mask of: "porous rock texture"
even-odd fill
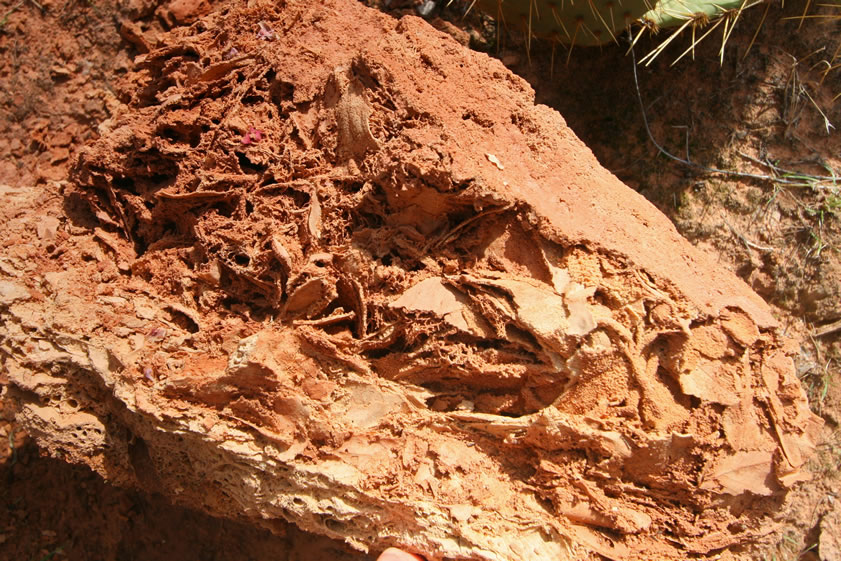
[[[124,81],[125,105],[80,158],[59,192],[4,189],[0,278],[0,350],[17,418],[51,454],[88,465],[116,484],[137,486],[212,513],[268,525],[282,521],[374,551],[395,544],[435,559],[675,559],[712,555],[775,537],[774,514],[799,479],[819,428],[793,370],[792,349],[765,304],[739,280],[688,244],[655,208],[604,170],[553,110],[535,104],[529,86],[486,55],[470,52],[416,18],[391,19],[352,0],[254,2],[230,4],[165,37]]]

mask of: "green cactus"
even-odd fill
[[[716,26],[725,21],[725,43],[733,23],[743,9],[762,2],[764,0],[661,0],[652,6],[653,0],[475,0],[478,6],[506,26],[516,26],[526,31],[529,40],[533,37],[549,37],[572,46],[584,46],[599,45],[616,41],[616,37],[634,23],[654,31],[666,28],[693,29],[693,48],[695,30],[712,22]],[[671,38],[662,45],[667,45]]]
[[[644,57],[641,61],[647,65],[657,57],[680,33],[688,28],[692,36],[690,46],[671,63],[673,64],[690,52],[694,53],[694,47],[723,23],[723,30],[719,57],[723,61],[724,49],[735,24],[743,10],[767,1],[764,0],[660,0],[655,7],[640,18],[639,23],[648,29],[657,30],[663,28],[678,28],[668,38]],[[697,37],[697,29],[708,27],[701,36]]]
[[[613,41],[629,25],[652,9],[649,0],[559,0],[555,1],[539,0],[478,0],[477,5],[484,11],[494,17],[504,25],[520,27],[526,30],[529,36],[539,36],[552,37],[566,44],[579,45],[599,45]]]
[[[652,9],[642,16],[641,20],[658,28],[670,28],[682,26],[689,20],[700,22],[712,22],[723,16],[735,11],[739,11],[760,3],[760,1],[732,0],[660,0]]]

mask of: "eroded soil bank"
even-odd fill
[[[795,351],[758,295],[687,243],[659,211],[604,170],[556,112],[534,104],[531,88],[490,57],[468,51],[415,17],[395,20],[347,0],[314,5],[303,2],[227,7],[165,35],[127,71],[128,95],[75,163],[70,181],[45,192],[5,187],[0,313],[6,326],[1,339],[18,421],[52,454],[89,465],[114,483],[143,488],[205,512],[267,524],[283,520],[368,550],[396,544],[440,559],[586,558],[597,553],[612,559],[708,556],[779,538],[772,520],[791,486],[802,480],[821,422],[810,412],[790,357]]]

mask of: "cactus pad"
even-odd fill
[[[705,23],[713,21],[729,12],[743,9],[759,3],[759,1],[741,0],[725,0],[721,1],[699,0],[660,0],[652,9],[642,16],[641,20],[649,25],[653,24],[657,28],[669,28],[681,26],[687,21],[692,20]]]
[[[530,36],[550,37],[566,44],[592,46],[616,41],[616,37],[632,23],[641,23],[649,29],[673,28],[687,25],[687,22],[703,25],[722,16],[761,2],[760,0],[662,0],[656,4],[651,0],[477,0],[476,4],[485,12],[497,18],[504,26],[521,28]]]
[[[653,5],[647,0],[565,0],[561,1],[529,0],[480,0],[476,3],[483,11],[495,17],[506,26],[521,27],[532,35],[553,37],[562,42],[575,45],[597,45],[611,42],[631,23],[650,11]]]

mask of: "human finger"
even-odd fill
[[[422,557],[408,553],[396,548],[387,548],[377,559],[377,561],[424,561]]]

